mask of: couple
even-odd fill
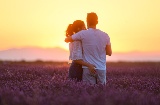
[[[94,13],[92,12],[87,14],[87,30],[83,21],[79,20],[74,21],[72,25],[71,23],[66,30],[66,34],[67,38],[66,37],[65,42],[70,42],[69,45],[70,55],[69,59],[72,60],[71,67],[70,65],[69,72],[69,78],[74,79],[75,79],[78,81],[83,81],[92,84],[106,84],[106,55],[107,55],[111,56],[112,52],[110,40],[110,37],[104,32],[98,29],[96,29],[96,25],[98,24],[98,17],[96,13]]]

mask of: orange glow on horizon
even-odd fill
[[[150,1],[152,0],[134,0],[130,1],[126,0],[115,1],[97,0],[83,0],[79,1],[71,0],[36,0],[0,0],[0,39],[1,37],[0,46],[0,50],[11,48],[21,47],[26,46],[35,46],[47,48],[48,47],[59,47],[63,48],[67,50],[68,48],[68,44],[64,42],[65,35],[65,31],[68,25],[77,19],[82,20],[86,23],[86,16],[88,12],[96,12],[99,17],[99,23],[97,26],[97,28],[101,29],[107,33],[108,33],[111,39],[112,46],[113,52],[128,52],[135,51],[152,52],[156,52],[160,51],[160,46],[159,42],[160,36],[160,29],[159,31],[160,23],[160,13],[159,15],[160,7],[160,1],[158,0]]]

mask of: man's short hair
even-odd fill
[[[88,13],[87,16],[87,24],[91,26],[94,25],[96,25],[98,22],[98,17],[96,13],[92,12],[90,13]]]

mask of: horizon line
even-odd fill
[[[48,47],[34,46],[22,46],[20,47],[13,47],[4,49],[0,49],[0,51],[4,51],[12,49],[17,49],[30,48],[34,48],[47,49],[51,49],[58,48],[62,49],[66,51],[69,51],[69,48],[68,50],[60,46]],[[143,51],[133,50],[131,51],[126,51],[128,52],[120,51],[115,51],[114,53],[122,54],[127,53],[160,53],[160,51]],[[113,50],[112,49],[112,51],[113,51]]]

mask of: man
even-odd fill
[[[67,42],[76,41],[74,40],[79,40],[82,42],[83,52],[83,61],[95,65],[96,68],[94,69],[87,68],[86,66],[83,66],[83,75],[82,80],[89,83],[94,84],[98,83],[97,82],[101,84],[106,84],[106,55],[112,56],[112,51],[111,47],[110,38],[106,33],[98,29],[96,29],[96,25],[98,24],[98,17],[96,13],[94,13],[92,12],[87,14],[87,24],[88,30],[83,30],[75,34],[70,37],[68,37],[64,40]],[[82,62],[81,60],[77,60],[77,63],[82,64]],[[98,75],[93,75],[96,74]]]

